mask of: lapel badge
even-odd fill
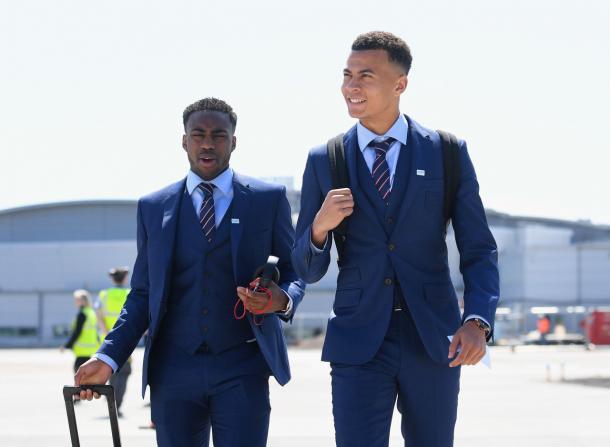
[[[232,218],[231,221],[232,224],[239,224],[240,222],[239,218]]]
[[[419,176],[425,176],[425,170],[418,169],[416,172],[416,175]]]

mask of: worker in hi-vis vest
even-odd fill
[[[75,307],[79,308],[79,311],[71,326],[71,333],[68,341],[59,349],[63,352],[66,349],[72,349],[75,355],[74,372],[94,354],[100,346],[100,342],[97,329],[97,318],[95,313],[90,304],[90,295],[88,291],[80,289],[73,293]]]
[[[98,320],[102,335],[102,341],[113,327],[117,320],[129,293],[130,289],[126,286],[129,270],[127,267],[117,267],[110,269],[108,273],[113,282],[113,286],[107,289],[100,291],[98,298],[95,304]],[[109,383],[114,387],[116,403],[118,414],[122,418],[121,406],[126,389],[127,380],[131,372],[131,358],[123,366],[111,376]]]

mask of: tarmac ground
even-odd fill
[[[581,346],[529,346],[517,348],[515,352],[505,347],[491,347],[492,370],[481,366],[463,368],[455,446],[460,447],[484,446],[489,447],[610,447],[610,348],[587,351]],[[73,358],[70,352],[61,353],[57,350],[21,349],[0,350],[0,447],[65,447],[70,445],[66,415],[61,391],[63,384],[71,384]],[[330,447],[335,445],[331,408],[329,365],[321,362],[319,349],[293,349],[289,351],[293,380],[283,389],[272,379],[271,396],[272,410],[268,447]],[[119,421],[123,445],[127,447],[155,446],[154,431],[145,428],[149,423],[149,409],[139,394],[143,350],[137,349],[134,355],[133,370],[123,408],[124,417]],[[76,408],[82,447],[107,446],[112,445],[105,401],[82,402]],[[395,412],[392,425],[390,446],[402,446],[399,413]]]

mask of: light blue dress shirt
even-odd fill
[[[382,135],[378,135],[368,129],[359,122],[356,125],[358,144],[368,168],[372,173],[372,167],[376,156],[374,148],[368,146],[372,141],[379,142],[384,141],[389,137],[396,139],[390,146],[386,154],[386,159],[390,173],[390,185],[393,186],[398,157],[401,149],[407,143],[408,129],[408,123],[404,115],[400,114],[396,121],[388,131]]]
[[[215,224],[218,228],[231,203],[234,195],[233,186],[233,170],[228,168],[211,181],[206,182],[191,170],[189,170],[186,180],[186,189],[191,198],[196,215],[199,216],[199,212],[204,199],[204,192],[197,186],[201,183],[211,183],[215,186],[213,194],[215,219]]]

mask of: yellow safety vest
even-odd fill
[[[104,321],[108,331],[110,331],[118,319],[120,313],[130,291],[128,288],[120,288],[116,287],[100,291],[99,297],[101,306],[100,307],[104,315]]]
[[[86,318],[84,325],[80,334],[73,346],[72,349],[76,357],[91,357],[100,347],[97,329],[97,318],[94,311],[91,307],[84,307],[82,310]],[[76,319],[72,324],[73,330],[76,324]]]

